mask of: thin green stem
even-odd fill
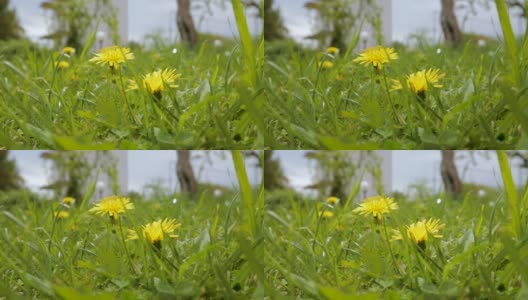
[[[399,274],[401,275],[402,273],[398,266],[392,250],[392,245],[391,247],[390,241],[388,237],[387,226],[386,228],[386,223],[383,219],[382,221],[384,230],[384,234],[385,240],[387,244],[388,249],[391,256],[391,257],[394,267]]]
[[[121,219],[119,217],[118,220],[118,224],[121,238],[124,248],[126,254],[130,264],[131,268],[135,275],[137,275],[138,274],[134,266],[125,241],[123,232],[122,227]]]
[[[385,89],[387,93],[388,99],[394,114],[396,120],[399,125],[402,125],[403,122],[402,122],[396,109],[394,103],[389,89],[388,82],[386,74],[385,69],[382,68],[382,74],[384,79]]]
[[[121,88],[125,101],[126,104],[130,114],[136,126],[139,122],[132,110],[130,105],[126,91],[124,86],[124,82],[122,74],[121,68],[118,67],[119,76],[120,78]]]

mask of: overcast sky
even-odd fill
[[[397,190],[402,192],[406,192],[409,185],[417,183],[425,183],[436,190],[440,189],[441,185],[440,168],[441,152],[436,150],[432,151],[391,151],[393,163],[392,168],[392,190]],[[456,162],[461,179],[465,182],[476,183],[492,187],[497,187],[502,186],[502,180],[500,176],[500,171],[494,151],[477,151],[471,156],[468,151],[457,151],[457,158]],[[307,192],[303,187],[311,184],[314,175],[316,171],[308,160],[304,158],[304,151],[275,151],[274,153],[280,160],[286,175],[292,187],[301,192]],[[514,179],[519,183],[524,184],[526,177],[526,170],[518,168],[519,160],[512,160],[511,166]]]
[[[128,159],[128,189],[141,192],[145,184],[156,182],[160,182],[168,186],[175,187],[177,183],[174,166],[176,158],[176,151],[127,151]],[[238,186],[237,180],[232,161],[230,152],[222,151],[210,151],[209,157],[210,163],[207,160],[202,151],[193,151],[193,158],[192,162],[195,174],[200,182],[206,182],[218,184],[228,187]],[[43,186],[47,184],[50,173],[46,163],[39,157],[43,151],[34,150],[36,151],[10,151],[10,156],[16,159],[18,168],[28,187],[37,192]],[[260,184],[261,172],[256,167],[254,159],[248,159],[246,162],[247,173],[251,184],[256,185]]]
[[[393,0],[393,39],[403,41],[410,35],[417,32],[424,32],[433,35],[440,36],[440,31],[438,18],[440,7],[440,0],[397,0]],[[139,41],[147,34],[155,32],[160,32],[166,36],[169,36],[169,27],[175,33],[174,16],[176,5],[176,0],[129,0],[129,39]],[[193,13],[198,29],[202,32],[209,32],[231,37],[237,32],[232,13],[230,1],[224,1],[225,9],[215,6],[211,7],[215,14],[209,15],[205,9],[195,9]],[[312,24],[307,10],[302,7],[307,0],[278,0],[274,1],[280,8],[286,24],[292,36],[300,40],[305,36],[310,34]],[[42,0],[15,0],[10,3],[17,9],[18,15],[26,32],[31,38],[35,39],[46,34],[47,30],[47,22],[43,11],[39,6]],[[500,33],[494,5],[489,10],[478,8],[478,16],[468,15],[468,9],[459,10],[459,19],[464,30],[480,33],[495,37]],[[255,13],[252,9],[248,14],[249,19],[248,23],[253,33],[259,32],[260,28],[258,19],[254,17]],[[517,18],[513,23],[514,28],[518,33],[523,23]]]
[[[393,40],[405,41],[410,35],[419,32],[428,34],[429,36],[438,38],[442,32],[439,24],[440,0],[392,0],[393,16],[392,28],[393,30]],[[303,7],[307,0],[279,0],[275,1],[281,9],[284,18],[291,35],[299,39],[310,34],[313,24],[310,19],[308,10]],[[481,7],[477,8],[478,15],[468,15],[468,9],[459,9],[457,14],[462,27],[464,31],[479,33],[494,37],[500,35],[500,29],[494,5],[491,5],[489,10]],[[519,18],[514,18],[513,27],[517,32],[521,32],[521,25],[524,25]]]
[[[129,18],[129,40],[141,41],[144,36],[155,32],[159,32],[168,37],[170,31],[176,32],[175,23],[176,0],[128,0]],[[193,15],[197,28],[201,32],[205,32],[214,33],[230,37],[238,36],[238,33],[232,12],[232,8],[229,1],[225,1],[224,8],[220,6],[211,6],[211,10],[214,14],[209,14],[206,9],[198,7],[193,11]],[[11,5],[16,8],[18,16],[28,36],[35,40],[46,34],[48,21],[47,21],[45,12],[39,7],[43,0],[11,0]],[[254,16],[254,9],[248,12],[248,25],[253,34],[260,31],[259,21]]]

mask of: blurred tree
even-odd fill
[[[9,159],[9,151],[5,150],[0,150],[0,191],[4,191],[18,189],[22,187],[24,182],[18,171],[15,160]]]
[[[197,45],[198,41],[198,34],[194,24],[193,18],[191,12],[191,7],[190,0],[177,0],[177,12],[176,21],[180,37],[183,42],[193,47]]]
[[[273,150],[264,150],[264,186],[265,190],[283,189],[288,187],[288,178],[285,176],[279,159],[273,158]]]
[[[83,194],[82,190],[84,186],[84,182],[90,175],[92,171],[92,167],[82,151],[46,151],[41,154],[41,158],[51,162],[51,177],[48,185],[42,187],[42,189],[52,190],[54,193],[54,197],[58,199],[68,196],[78,200],[83,198]],[[80,200],[75,202],[80,205]]]
[[[259,1],[254,0],[252,1],[246,1],[243,3],[247,6],[256,8],[258,11],[258,16],[262,19],[263,17],[264,29],[264,37],[265,41],[270,41],[274,40],[283,39],[287,37],[288,30],[285,25],[280,12],[279,9],[274,7],[274,0],[263,0],[264,6],[263,10]],[[262,13],[264,15],[262,18]]]
[[[107,25],[112,32],[107,34],[111,34],[114,43],[117,43],[119,39],[117,27],[117,17],[116,10],[113,6],[110,0],[49,0],[41,3],[40,7],[52,13],[51,32],[42,38],[52,40],[56,47],[70,46],[78,49],[82,48],[85,40],[90,32],[95,31],[99,21]]]
[[[441,175],[445,191],[447,193],[455,197],[457,197],[461,194],[462,190],[462,183],[458,174],[458,171],[454,162],[455,154],[455,150],[441,150]]]
[[[363,22],[372,26],[376,31],[378,43],[382,43],[380,9],[374,1],[370,0],[313,0],[305,3],[305,8],[316,12],[316,24],[317,32],[307,37],[309,39],[313,39],[318,41],[321,47],[333,46],[343,50],[348,46],[347,40],[351,37],[354,30],[359,30],[358,26]]]
[[[0,0],[0,40],[16,39],[21,37],[23,33],[23,29],[20,25],[15,10],[9,8],[9,0]]]
[[[450,46],[455,47],[459,47],[462,42],[462,33],[459,26],[454,10],[454,0],[441,0],[441,25],[445,40]]]
[[[198,183],[195,177],[194,173],[193,168],[190,162],[191,152],[190,150],[177,150],[176,174],[180,185],[180,192],[188,195],[192,197],[196,196],[198,192]]]
[[[374,154],[370,151],[311,151],[305,153],[305,157],[314,161],[316,165],[315,167],[317,171],[314,183],[305,188],[314,189],[318,191],[321,197],[335,196],[341,199],[346,199],[350,190],[350,186],[353,180],[361,169],[368,168],[371,161],[379,165],[379,161],[371,159]]]

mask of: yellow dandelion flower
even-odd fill
[[[154,94],[160,94],[167,87],[176,88],[178,85],[173,84],[182,74],[177,74],[175,70],[171,69],[166,69],[164,70],[160,70],[147,74],[143,76],[143,86],[149,93]],[[129,85],[128,90],[137,90],[139,87],[137,81],[130,81]]]
[[[332,196],[330,198],[329,196],[326,200],[327,203],[333,205],[337,204],[339,202],[339,198]]]
[[[398,55],[393,48],[388,48],[381,46],[375,46],[365,50],[355,59],[353,61],[363,65],[367,65],[372,64],[374,68],[378,70],[383,68],[383,64],[386,64],[390,62],[390,60],[395,60],[399,58]]]
[[[60,212],[55,212],[55,218],[60,219],[64,219],[69,217],[70,216],[69,212],[65,211],[58,211]]]
[[[330,61],[324,61],[319,63],[319,67],[322,69],[329,69],[333,67],[334,65],[334,63]]]
[[[124,63],[128,60],[134,59],[134,55],[129,48],[125,48],[118,46],[112,46],[101,49],[90,61],[100,65],[109,64],[110,68],[114,70],[118,68],[120,64]]]
[[[112,220],[118,219],[118,213],[125,213],[127,210],[134,209],[134,204],[129,202],[131,201],[127,198],[122,197],[114,195],[113,196],[109,196],[102,199],[92,209],[88,210],[97,214],[103,215],[108,214]]]
[[[407,76],[407,85],[415,94],[419,95],[423,95],[432,87],[441,89],[442,85],[437,83],[446,76],[438,69],[430,69],[428,70],[424,70],[411,74]],[[402,83],[394,79],[391,90],[399,90],[403,89]]]
[[[59,69],[64,69],[69,67],[71,65],[66,61],[60,61],[55,63],[55,67]]]
[[[377,196],[369,197],[362,202],[360,206],[353,210],[353,211],[362,215],[368,215],[372,214],[374,218],[378,221],[381,219],[383,214],[388,214],[392,210],[398,209],[398,204],[394,202],[393,198],[384,197],[379,195]]]
[[[425,246],[425,242],[430,238],[442,238],[443,236],[437,233],[447,225],[441,224],[439,219],[432,219],[426,220],[425,219],[407,226],[407,235],[410,240],[424,248]],[[402,240],[403,238],[402,233],[397,230],[393,230],[393,236],[391,240]]]
[[[64,47],[62,50],[63,53],[66,54],[70,55],[75,53],[76,49],[75,51],[75,48],[67,46],[68,47]]]
[[[171,219],[165,218],[167,219],[155,221],[142,226],[142,233],[145,240],[154,245],[158,248],[161,246],[161,241],[166,237],[175,238],[179,236],[174,234],[174,231],[179,228],[182,224],[177,224],[175,219]],[[132,240],[139,239],[138,233],[134,230],[129,230],[129,234],[126,240]]]
[[[319,217],[323,218],[324,219],[328,219],[333,217],[334,215],[335,214],[331,211],[325,210],[327,211],[320,211],[319,213]]]
[[[334,55],[339,53],[339,48],[335,47],[330,47],[326,49],[326,51],[329,55],[330,54]]]
[[[62,199],[62,203],[70,205],[74,203],[75,203],[75,199],[71,197],[66,197]]]
[[[341,81],[345,79],[343,75],[339,74],[337,74],[335,78],[336,81]]]

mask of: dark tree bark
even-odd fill
[[[180,186],[180,191],[193,197],[198,193],[198,184],[194,174],[192,166],[190,162],[190,157],[191,151],[187,150],[177,150],[177,157],[176,170],[177,176]]]
[[[457,47],[461,45],[462,41],[462,33],[459,26],[454,10],[454,0],[441,0],[442,9],[441,10],[441,25],[445,39],[448,44],[453,47]]]
[[[454,160],[455,154],[455,150],[441,150],[442,159],[441,160],[441,175],[444,186],[445,192],[455,197],[459,196],[462,191],[462,185]]]
[[[178,8],[177,13],[177,17],[176,21],[181,40],[185,43],[193,47],[197,45],[198,41],[198,34],[195,27],[191,12],[190,0],[177,0],[177,4]]]

